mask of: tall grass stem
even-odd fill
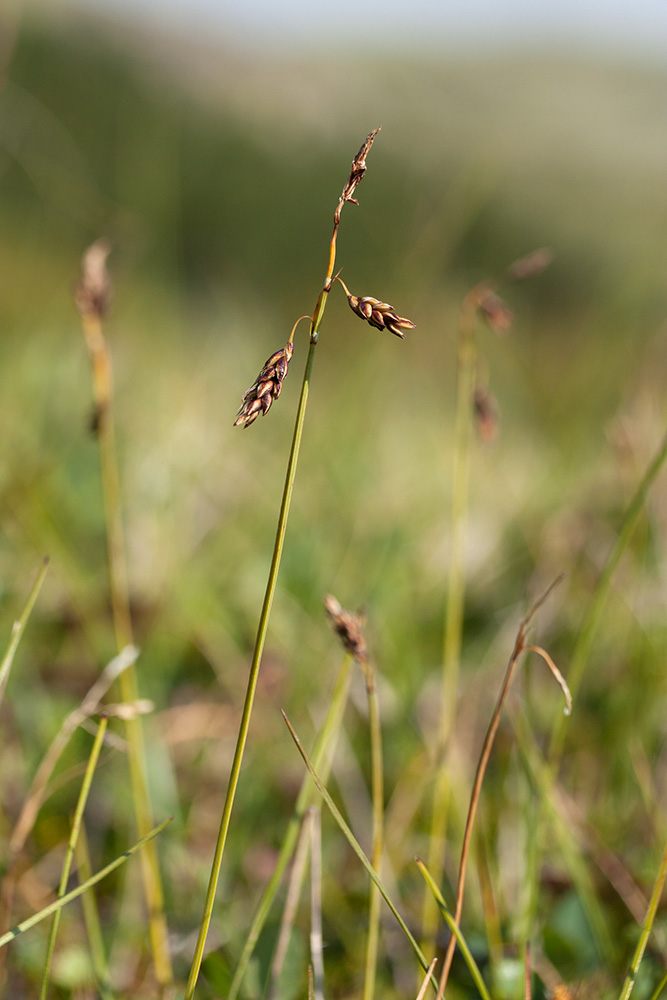
[[[92,309],[82,311],[83,330],[92,365],[96,431],[99,450],[106,529],[111,605],[117,653],[134,643],[131,616],[113,412],[113,384],[110,352],[104,337],[100,310]],[[156,978],[161,988],[167,989],[173,980],[164,898],[156,844],[150,841],[141,858],[142,876],[148,911],[150,939]],[[138,715],[125,720],[133,807],[138,833],[142,837],[148,833],[153,823],[146,764],[146,754],[142,722]],[[119,676],[121,699],[127,703],[137,702],[139,690],[135,666],[131,666]]]

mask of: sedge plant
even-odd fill
[[[352,162],[352,167],[336,207],[324,283],[311,316],[306,317],[310,322],[309,344],[284,484],[273,551],[263,603],[261,609],[240,724],[217,837],[202,917],[186,989],[185,1000],[191,1000],[194,994],[203,958],[246,744],[272,605],[275,594],[297,468],[315,355],[328,298],[335,279],[337,240],[342,211],[347,203],[358,204],[355,193],[367,169],[366,159],[380,129],[376,128],[369,133]],[[292,330],[286,345],[268,358],[254,382],[245,393],[234,425],[249,428],[259,417],[267,414],[273,403],[280,395],[294,351],[294,338],[299,319]],[[370,296],[354,296],[346,289],[349,304],[355,314],[377,329],[390,331],[402,339],[405,332],[415,327],[413,322],[397,314],[390,304]]]

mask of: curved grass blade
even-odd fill
[[[66,905],[83,894],[91,887],[102,880],[142,848],[165,828],[174,819],[170,817],[157,826],[121,855],[85,882],[17,925],[0,937],[0,949],[17,937],[61,909]]]
[[[429,971],[429,965],[418,944],[390,897],[384,885],[378,876],[371,863],[351,831],[310,761],[296,733],[288,719],[285,712],[281,710],[284,720],[320,794],[336,822],[382,896],[390,910],[396,919],[412,947],[421,966],[425,971]],[[431,981],[435,989],[437,989],[437,981],[432,974]]]
[[[63,895],[68,881],[72,862],[81,827],[85,807],[107,727],[108,721],[107,716],[102,716],[88,761],[75,812],[58,889],[58,898]],[[47,994],[53,955],[62,911],[59,910],[55,913],[50,933],[43,973],[40,1000],[45,1000]]]
[[[45,557],[21,615],[13,624],[10,641],[0,666],[0,702],[1,704],[15,654],[47,572],[50,562],[49,557]]]
[[[439,889],[422,860],[415,858],[417,865],[429,889],[432,893],[443,917],[455,938],[479,992],[483,1000],[492,1000],[485,984],[480,971],[460,930],[448,908],[446,903]]]

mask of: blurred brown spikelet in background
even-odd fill
[[[477,307],[491,329],[496,333],[500,335],[506,334],[512,326],[514,319],[514,313],[504,301],[494,292],[489,290],[480,297]]]
[[[105,264],[111,248],[105,240],[98,240],[89,247],[85,252],[82,259],[82,272],[81,277],[75,287],[74,296],[77,308],[82,316],[95,316],[101,319],[108,311],[110,306],[112,294],[112,283]]]
[[[491,443],[497,437],[499,425],[499,414],[498,405],[495,397],[486,386],[477,386],[474,391],[473,400],[474,415],[476,428],[480,438],[485,443]]]
[[[509,281],[521,281],[541,273],[553,263],[553,252],[548,248],[544,247],[534,251],[514,262],[507,271],[506,279]]]
[[[266,414],[270,408],[274,400],[278,398],[281,392],[283,382],[288,372],[289,363],[293,354],[294,346],[292,341],[288,341],[285,347],[276,352],[268,358],[252,386],[245,392],[242,398],[242,403],[233,426],[241,426],[249,427],[257,418],[261,414]]]
[[[332,623],[334,630],[339,637],[345,650],[357,659],[360,663],[364,664],[368,662],[368,654],[366,641],[363,632],[363,620],[361,616],[345,610],[333,595],[326,595],[324,599],[324,607]]]

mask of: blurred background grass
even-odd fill
[[[367,606],[369,639],[382,676],[388,788],[397,835],[395,862],[407,909],[416,919],[420,887],[409,862],[425,846],[427,800],[410,813],[410,776],[435,728],[432,707],[439,677],[446,574],[458,307],[467,288],[538,246],[550,245],[556,261],[543,276],[507,292],[517,323],[505,339],[480,328],[480,345],[502,416],[498,442],[475,448],[467,557],[468,579],[460,713],[460,814],[464,815],[472,770],[514,630],[528,597],[563,569],[569,578],[543,617],[542,637],[564,672],[582,616],[633,490],[662,435],[665,420],[667,149],[664,139],[664,70],[576,54],[472,52],[458,58],[348,48],[261,51],[64,7],[5,14],[0,101],[0,294],[1,490],[0,603],[7,635],[43,554],[52,564],[2,708],[4,838],[49,740],[113,653],[97,450],[88,428],[91,406],[88,361],[71,295],[82,251],[100,235],[110,239],[116,300],[106,328],[114,358],[122,488],[142,693],[157,705],[148,725],[155,814],[178,816],[161,845],[178,972],[188,969],[265,580],[305,347],[303,329],[280,403],[246,434],[231,427],[242,393],[301,313],[311,312],[324,274],[332,214],[352,156],[371,127],[383,125],[357,208],[345,211],[338,261],[351,291],[387,299],[418,325],[403,343],[357,323],[341,295],[332,298],[323,328],[292,514],[249,752],[232,832],[224,899],[212,943],[232,967],[291,806],[302,769],[277,712],[283,706],[307,740],[327,700],[339,657],[320,608],[328,590],[349,607]],[[662,476],[625,560],[570,727],[564,780],[584,816],[642,884],[651,884],[664,816],[665,527],[667,488]],[[488,836],[504,925],[512,941],[513,894],[521,873],[521,787],[509,728],[489,779]],[[365,878],[332,832],[327,936],[332,996],[357,989]],[[601,962],[574,916],[567,865],[555,847],[543,885],[544,950],[565,978],[582,976]],[[35,831],[20,906],[28,913],[48,891],[78,785],[70,780],[46,803]],[[126,763],[116,754],[102,766],[91,809],[91,840],[98,859],[128,844]],[[337,772],[338,787],[362,842],[369,837],[361,770],[367,769],[363,718],[354,717]],[[108,916],[122,988],[144,995],[126,949],[142,919],[131,891],[122,909],[109,889]],[[542,738],[562,707],[548,680],[536,671],[527,705]],[[23,996],[43,958],[38,944],[15,943],[10,996]],[[631,921],[602,878],[600,892],[622,947]],[[78,955],[76,920],[65,922],[63,955]],[[455,878],[461,819],[454,822],[447,874]],[[63,774],[85,753],[82,734],[63,763]],[[72,988],[65,959],[56,970],[64,996]]]

